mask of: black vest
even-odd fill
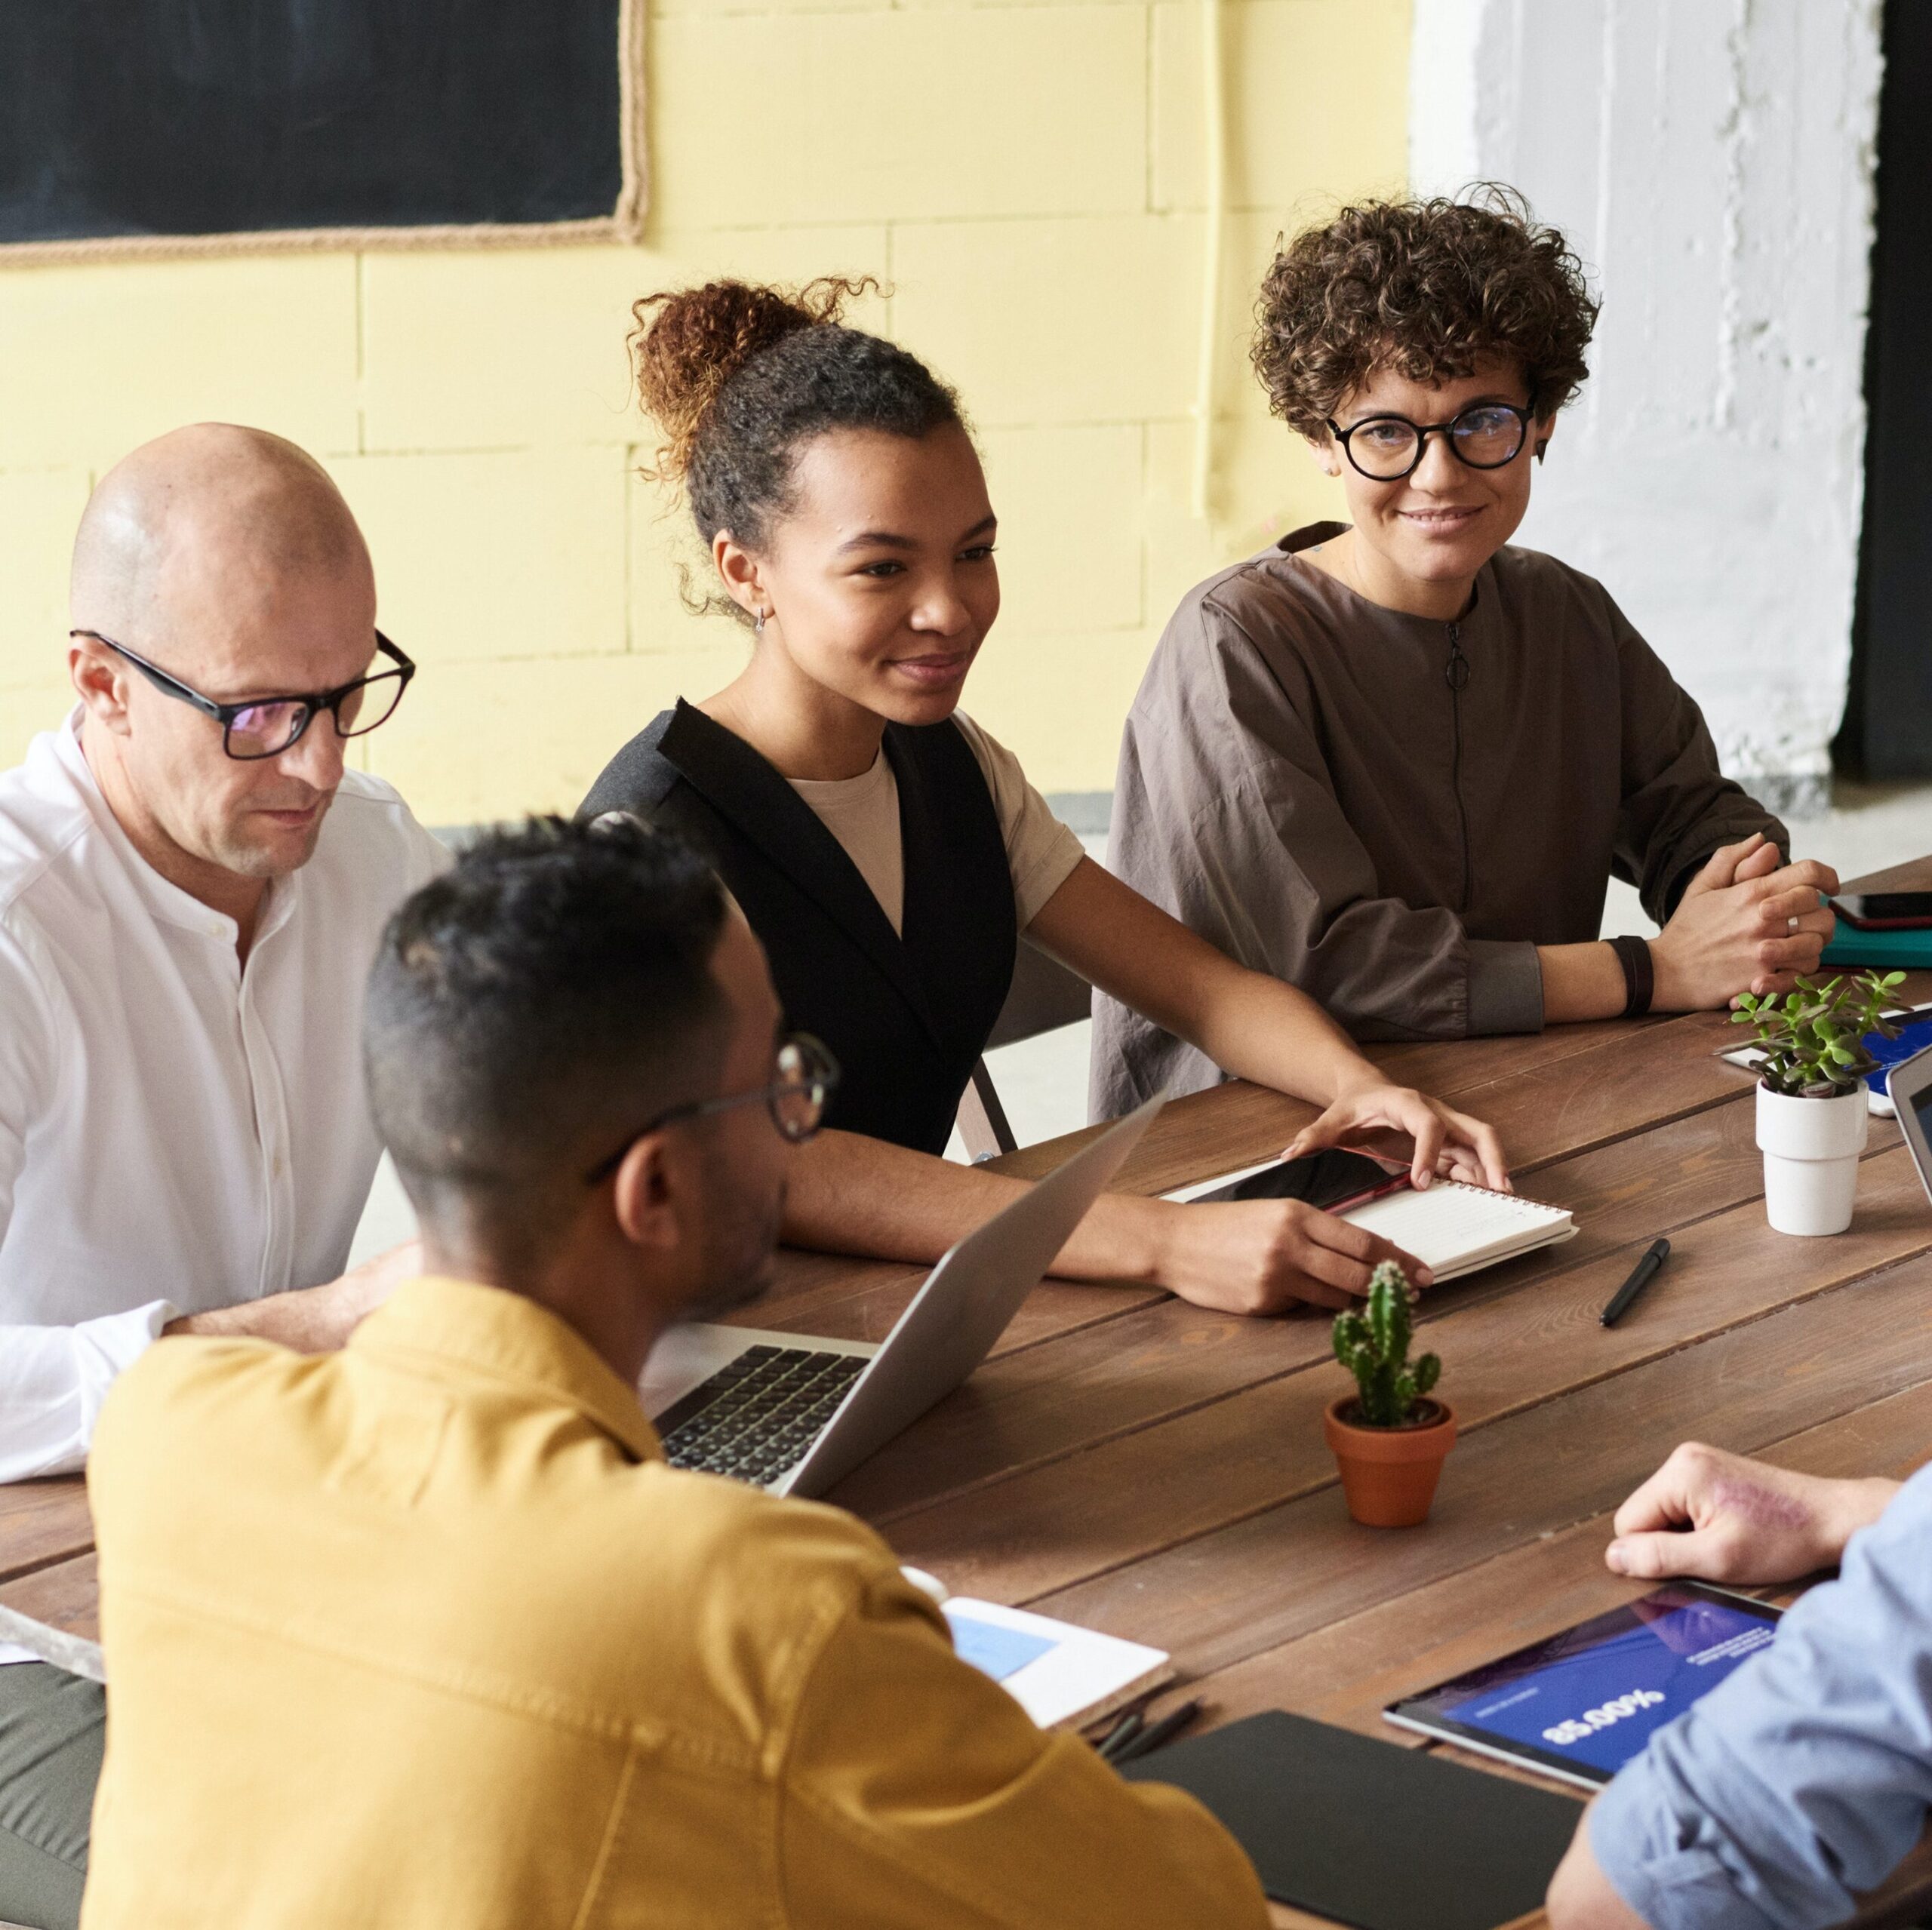
[[[680,700],[614,756],[585,800],[582,815],[625,809],[683,836],[716,868],[764,945],[789,1026],[817,1035],[833,1050],[844,1071],[826,1123],[936,1154],[944,1151],[959,1099],[1008,994],[1018,942],[1014,893],[1002,834],[988,786],[969,745],[952,721],[923,727],[888,724],[883,742],[898,788],[905,877],[902,938],[838,841],[776,769],[745,740]]]

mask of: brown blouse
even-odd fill
[[[1195,588],[1171,619],[1130,712],[1120,752],[1108,858],[1118,875],[1243,963],[1297,983],[1361,1039],[1447,1038],[1541,1029],[1543,996],[1536,946],[1595,939],[1611,874],[1638,885],[1646,911],[1661,924],[1696,868],[1719,845],[1761,831],[1787,848],[1785,828],[1724,775],[1698,708],[1595,581],[1542,553],[1506,546],[1479,573],[1472,608],[1453,624],[1392,612],[1364,599],[1296,553],[1342,533],[1343,524],[1312,524]],[[1097,997],[1091,1095],[1097,1117],[1117,1114],[1161,1086],[1198,1090],[1221,1076],[1202,1056],[1113,1001]]]

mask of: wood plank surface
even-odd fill
[[[98,1581],[96,1557],[91,1551],[38,1569],[0,1584],[0,1604],[49,1625],[94,1640],[98,1640]]]
[[[1395,1741],[1404,1735],[1381,1720],[1382,1708],[1635,1598],[1649,1586],[1615,1575],[1603,1564],[1614,1507],[1552,1533],[1540,1534],[1501,1554],[1180,1686],[1185,1694],[1207,1698],[1217,1723],[1275,1707]],[[1932,1455],[1932,1380],[1814,1427],[1765,1443],[1759,1451],[1767,1461],[1803,1472],[1841,1478],[1885,1474],[1901,1479]],[[1646,1443],[1653,1467],[1677,1443]]]
[[[77,1476],[0,1486],[0,1582],[84,1552],[91,1546],[93,1537],[83,1480]]]
[[[1335,1471],[1320,1431],[1322,1409],[1347,1386],[1341,1370],[1309,1348],[1301,1369],[1272,1375],[1192,1410],[1088,1449],[1066,1463],[1029,1471],[894,1520],[893,1539],[909,1561],[932,1569],[957,1591],[1029,1602],[1135,1562],[1139,1587],[1158,1554],[1336,1485]],[[1640,1243],[1512,1293],[1484,1294],[1480,1277],[1443,1290],[1446,1303],[1460,1292],[1469,1297],[1428,1320],[1424,1334],[1444,1362],[1442,1392],[1457,1409],[1464,1458],[1491,1422],[1701,1341],[1708,1345],[1734,1326],[1932,1248],[1932,1216],[1907,1155],[1894,1149],[1866,1163],[1855,1227],[1834,1240],[1793,1241],[1771,1232],[1755,1200],[1681,1229],[1672,1260],[1635,1314],[1611,1330],[1600,1327],[1597,1316],[1627,1271]],[[1252,1326],[1258,1356],[1278,1336],[1318,1323],[1292,1319]],[[1909,1354],[1903,1331],[1878,1340],[1881,1351]],[[1444,1498],[1457,1492],[1460,1464],[1453,1457],[1444,1477]],[[1161,1632],[1138,1637],[1168,1646]]]
[[[1669,1022],[1666,1015],[1658,1015],[1632,1021],[1612,1019],[1553,1025],[1534,1035],[1506,1035],[1469,1040],[1367,1043],[1362,1049],[1393,1081],[1431,1093],[1466,1094],[1484,1083],[1521,1074],[1582,1051],[1629,1038],[1635,1030]]]
[[[1921,1265],[1866,1276],[1575,1389],[1562,1401],[1543,1400],[1470,1431],[1456,1444],[1430,1523],[1399,1536],[1361,1528],[1349,1520],[1331,1482],[1213,1531],[1029,1600],[1046,1612],[1157,1643],[1194,1673],[1223,1666],[1616,1506],[1675,1440],[1693,1436],[1748,1454],[1777,1439],[1932,1378],[1932,1269]],[[1067,1531],[1090,1560],[1096,1553],[1085,1520],[1070,1507]],[[947,1568],[901,1533],[895,1538],[919,1565]]]
[[[881,1455],[854,1472],[829,1497],[884,1527],[920,1506],[1054,1461],[1296,1369],[1330,1360],[1330,1316],[1309,1309],[1264,1323],[1211,1314],[1164,1298],[996,1357]],[[1460,1308],[1542,1284],[1596,1260],[1758,1197],[1761,1187],[1761,1160],[1754,1144],[1752,1108],[1740,1103],[1546,1166],[1524,1190],[1577,1214],[1581,1229],[1575,1240],[1425,1294],[1417,1313],[1425,1326]],[[1875,1120],[1869,1157],[1898,1145],[1896,1126]]]
[[[1464,1078],[1447,1071],[1426,1089],[1484,1118],[1502,1135],[1512,1167],[1530,1170],[1553,1160],[1749,1093],[1749,1077],[1712,1055],[1737,1037],[1720,1014],[1699,1013],[1638,1026],[1556,1028],[1517,1045],[1515,1064],[1491,1059],[1477,1078]],[[1173,1101],[1121,1169],[1119,1190],[1152,1194],[1269,1156],[1315,1115],[1313,1107],[1265,1089],[1238,1081]],[[998,1169],[1033,1177],[1051,1170],[1098,1130],[1090,1128],[1005,1156]],[[1444,1055],[1474,1049],[1463,1043],[1427,1049]],[[1370,1057],[1422,1049],[1367,1047]],[[1580,1043],[1567,1036],[1575,1031],[1591,1035]]]

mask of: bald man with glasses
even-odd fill
[[[251,1333],[312,1351],[336,1348],[408,1266],[343,1270],[379,1157],[357,1053],[365,979],[386,919],[448,858],[386,783],[345,767],[346,743],[392,715],[415,668],[375,627],[376,592],[368,552],[346,505],[321,466],[291,444],[256,430],[202,424],[137,450],[103,478],[84,513],[74,549],[69,662],[77,705],[0,783],[0,1481],[81,1467],[107,1386],[162,1332]],[[99,1691],[57,1670],[24,1661],[0,1669],[0,1919],[50,1927],[75,1921],[100,1747]]]

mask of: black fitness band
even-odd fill
[[[1626,1000],[1622,1016],[1644,1016],[1650,1010],[1654,991],[1654,963],[1648,941],[1639,937],[1626,934],[1609,939],[1619,960],[1626,984]]]

